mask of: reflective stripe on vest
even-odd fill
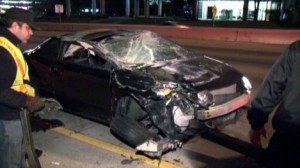
[[[17,91],[22,92],[28,95],[34,96],[35,94],[34,88],[32,87],[28,84],[30,80],[29,77],[28,70],[28,66],[25,60],[24,59],[23,55],[19,48],[18,48],[13,44],[6,38],[4,37],[0,37],[0,46],[1,46],[7,50],[14,59],[14,60],[16,63],[17,67],[17,71],[15,79],[11,88]],[[23,81],[28,81],[27,83]]]

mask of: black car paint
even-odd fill
[[[122,63],[118,64],[110,56],[103,53],[95,46],[89,49],[97,53],[102,60],[102,64],[97,66],[92,65],[87,62],[81,63],[75,63],[71,61],[63,60],[63,55],[70,42],[78,43],[82,41],[92,46],[96,44],[94,41],[112,37],[114,34],[128,32],[128,30],[122,30],[102,31],[96,30],[70,34],[59,37],[54,37],[42,44],[32,51],[25,52],[26,58],[29,64],[32,80],[36,82],[42,95],[53,97],[60,101],[65,110],[90,119],[109,124],[116,110],[118,100],[122,97],[128,96],[133,98],[148,114],[154,125],[162,131],[164,135],[171,140],[181,139],[182,135],[179,128],[174,124],[172,110],[165,105],[167,100],[157,95],[155,91],[157,83],[162,82],[171,82],[180,84],[180,88],[187,93],[180,93],[182,97],[191,97],[186,100],[175,100],[174,104],[183,104],[188,101],[192,104],[198,104],[193,100],[198,98],[191,94],[202,91],[213,90],[226,87],[235,83],[239,85],[243,76],[244,75],[229,65],[205,56],[192,56],[185,59],[178,59],[156,62],[150,65],[136,65],[125,68]],[[208,108],[195,105],[198,107],[193,112],[196,118],[198,110]],[[246,90],[239,90],[240,94]],[[191,95],[187,96],[188,91]],[[52,47],[52,43],[56,48]]]

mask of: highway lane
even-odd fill
[[[57,111],[49,114],[38,115],[48,122],[59,122],[63,123],[63,128],[70,130],[66,135],[62,135],[59,131],[51,129],[46,129],[33,132],[35,147],[43,152],[42,153],[39,159],[43,168],[50,168],[54,167],[67,168],[83,168],[113,168],[117,167],[132,168],[152,168],[156,167],[165,168],[176,168],[180,167],[187,168],[217,167],[224,168],[259,168],[260,166],[255,163],[253,159],[234,150],[229,147],[219,144],[205,137],[196,137],[192,139],[180,149],[168,153],[163,156],[160,163],[158,159],[153,160],[149,158],[140,158],[144,155],[135,154],[133,149],[132,149],[113,136],[107,126],[84,119],[67,113]],[[110,145],[94,145],[97,143],[107,143]],[[114,149],[117,148],[121,148],[124,152],[120,152]],[[81,139],[75,138],[77,136],[82,136],[86,136]]]
[[[225,134],[210,134],[193,138],[179,150],[171,152],[163,156],[162,161],[172,163],[176,166],[191,168],[202,167],[259,167],[252,158],[254,149],[251,153],[251,147],[248,143],[247,133],[250,129],[245,117],[245,113],[241,113],[236,122],[225,124],[219,127],[218,131]],[[44,151],[40,157],[43,167],[103,167],[157,167],[157,161],[152,164],[144,161],[133,155],[126,155],[107,150],[103,147],[98,147],[81,141],[54,131],[47,129],[47,130],[35,132],[34,135],[36,147]],[[196,52],[214,57],[230,64],[244,73],[251,81],[253,85],[255,93],[264,76],[269,68],[286,46],[282,45],[241,44],[214,42],[200,42],[188,41],[180,39],[172,39]],[[62,112],[55,112],[57,113],[45,115],[48,121],[50,119],[58,122],[64,123],[64,127],[72,131],[83,134],[101,141],[108,142],[126,149],[133,150],[121,142],[111,134],[107,126],[87,120]],[[40,36],[36,36],[31,39],[29,44],[21,46],[22,50],[34,47],[48,37],[47,32],[39,32]],[[268,138],[272,134],[272,129],[268,122]],[[52,32],[48,35],[53,35],[62,32]],[[266,146],[268,139],[262,143]],[[236,139],[229,139],[233,137]]]

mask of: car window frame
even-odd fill
[[[57,61],[59,59],[61,51],[60,52],[62,41],[61,43],[61,39],[56,37],[52,37],[46,40],[33,51],[41,58],[49,60]],[[48,43],[50,43],[54,42],[52,41],[57,42],[57,47],[53,47]],[[53,53],[53,48],[57,48],[57,53]],[[53,55],[57,55],[55,56],[53,58]],[[45,48],[47,49],[45,52]],[[51,52],[48,51],[50,50]]]
[[[93,48],[85,48],[81,41],[74,40],[72,41],[63,41],[61,45],[61,52],[59,60],[60,62],[68,64],[75,66],[83,66],[93,68],[104,69],[102,70],[106,69],[106,70],[110,68],[112,64],[106,58],[105,60],[105,55],[96,48],[92,47]],[[90,54],[89,55],[88,57],[92,57],[95,56],[98,61],[98,64],[92,65],[90,61],[89,63],[90,59],[91,58],[88,58],[89,60],[85,60],[88,62],[81,63],[80,61],[75,60],[68,61],[64,59],[64,57],[66,53],[70,46],[71,45],[78,45],[76,46],[83,48],[81,49],[87,50],[85,51]],[[70,57],[72,57],[71,55]],[[94,56],[91,56],[92,55]]]

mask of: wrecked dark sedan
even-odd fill
[[[35,48],[24,52],[30,68],[31,79],[37,85],[40,96],[55,98],[60,102],[66,111],[103,123],[109,124],[112,132],[119,138],[137,150],[153,157],[160,157],[164,152],[178,148],[187,140],[195,135],[204,128],[211,128],[230,119],[234,119],[236,115],[250,100],[251,83],[243,74],[227,64],[207,56],[196,54],[150,31],[140,30],[88,30],[50,38]]]

